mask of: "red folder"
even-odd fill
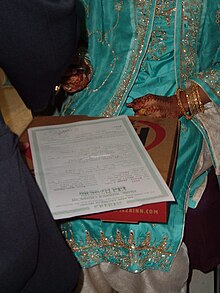
[[[131,121],[143,144],[166,182],[169,187],[171,187],[173,172],[175,164],[177,147],[179,128],[178,121],[174,119],[165,119],[151,120],[145,117],[129,117],[130,121]],[[139,207],[129,208],[94,214],[86,215],[80,218],[97,219],[113,222],[123,222],[136,223],[141,222],[166,223],[168,218],[169,208],[169,203],[165,202],[159,202],[161,203],[146,204]]]

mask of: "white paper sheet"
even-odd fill
[[[119,116],[119,117],[99,119],[58,125],[31,128],[28,130],[36,179],[42,192],[55,219],[65,218],[124,208],[139,206],[144,204],[165,201],[174,201],[173,195],[167,186],[138,137],[134,129],[127,116]]]

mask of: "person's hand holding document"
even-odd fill
[[[174,201],[173,195],[160,174],[141,142],[132,125],[127,116],[118,116],[120,117],[98,119],[64,124],[29,128],[28,130],[36,179],[41,190],[55,219],[65,218],[131,207],[140,206],[144,204],[167,201]]]

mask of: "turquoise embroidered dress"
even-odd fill
[[[190,195],[189,204],[195,206],[204,187],[208,168],[213,164],[216,168],[216,173],[220,174],[220,169],[218,163],[220,155],[218,150],[215,150],[215,135],[209,132],[211,114],[216,117],[215,127],[220,126],[219,111],[220,100],[219,67],[219,46],[220,30],[218,20],[220,0],[214,2],[198,0],[144,0],[104,1],[85,0],[80,2],[81,13],[85,16],[89,44],[88,51],[93,69],[93,78],[86,89],[74,95],[68,97],[67,101],[63,107],[62,115],[73,114],[85,114],[91,116],[110,116],[124,114],[133,115],[132,109],[126,109],[126,104],[136,98],[149,93],[167,96],[173,95],[178,87],[185,88],[191,80],[198,83],[205,91],[212,101],[206,109],[206,115],[197,117],[190,122],[181,117],[181,131],[177,163],[174,176],[173,193],[177,202],[170,205],[170,214],[167,224],[156,224],[142,223],[136,224],[106,223],[96,220],[85,220],[81,219],[73,220],[62,225],[63,231],[71,248],[82,266],[87,268],[103,262],[110,262],[132,272],[140,272],[146,269],[157,269],[168,271],[182,241],[185,213],[188,202],[188,195]]]

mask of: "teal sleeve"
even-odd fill
[[[213,102],[218,106],[220,106],[220,45],[217,50],[216,55],[213,62],[213,66],[198,73],[197,74],[197,75],[190,79],[193,81],[200,85],[200,86],[206,93]]]

